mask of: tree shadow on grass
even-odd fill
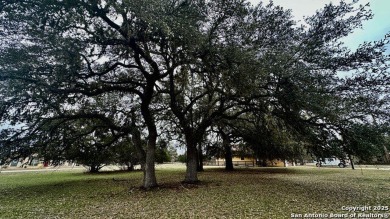
[[[364,196],[361,189],[356,186],[350,186],[350,182],[342,179],[348,179],[347,172],[348,171],[335,169],[329,170],[325,170],[313,168],[304,169],[298,168],[275,168],[254,168],[238,169],[234,171],[226,171],[222,169],[209,169],[203,173],[208,177],[212,177],[213,174],[217,174],[224,178],[221,183],[228,184],[231,188],[240,183],[246,186],[260,189],[265,188],[273,190],[273,193],[285,193],[289,194],[293,197],[298,197],[301,199],[321,199],[331,197],[345,199],[352,196],[364,198]]]
[[[142,173],[142,170],[131,170],[133,171],[125,170],[105,170],[107,171],[91,172],[84,172],[84,174],[91,175],[112,175],[121,174],[124,173],[122,174],[130,173],[128,174],[135,173]]]
[[[25,182],[18,182],[17,185],[6,185],[0,188],[0,197],[6,197],[17,202],[25,200],[41,199],[54,200],[61,198],[67,197],[67,196],[75,198],[90,197],[97,197],[120,192],[126,193],[129,187],[130,187],[140,184],[140,180],[139,177],[125,177],[120,173],[105,172],[98,174],[74,173],[66,175],[58,175],[49,173],[45,173],[40,175],[26,175]],[[30,177],[40,177],[41,179],[34,179],[34,182],[28,182]]]
[[[251,169],[241,169],[230,172],[222,169],[209,169],[204,172],[200,173],[200,179],[202,180],[195,184],[191,184],[181,183],[178,179],[183,173],[165,171],[163,175],[158,176],[159,186],[147,191],[159,191],[164,190],[177,192],[178,191],[185,191],[197,189],[211,189],[223,186],[232,187],[237,184],[252,186],[262,183],[303,191],[314,191],[337,193],[337,191],[329,191],[334,188],[319,186],[317,181],[302,181],[294,179],[295,176],[303,176],[307,177],[314,171],[303,171],[299,169],[279,168],[255,168]],[[127,174],[130,172],[120,171],[110,171],[99,173],[72,173],[69,178],[65,177],[46,181],[43,179],[35,184],[30,184],[0,188],[0,196],[3,197],[13,196],[18,197],[32,198],[37,196],[46,196],[53,197],[57,194],[64,196],[68,195],[72,195],[76,197],[91,196],[96,196],[115,193],[121,192],[125,194],[129,192],[133,193],[136,191],[145,191],[140,186],[142,178],[142,174]],[[45,177],[55,177],[57,176],[48,174]],[[344,189],[341,187],[334,187],[337,189]]]
[[[265,174],[263,173],[270,174],[306,174],[300,170],[290,168],[278,167],[249,167],[247,168],[236,168],[233,170],[227,170],[220,168],[214,168],[205,170],[205,172],[214,172],[225,173],[229,174],[229,173],[254,174]]]

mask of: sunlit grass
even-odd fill
[[[342,210],[342,206],[381,205],[390,205],[390,171],[382,170],[356,170],[332,168],[260,168],[256,169],[243,169],[231,172],[226,172],[220,169],[208,169],[198,175],[201,181],[200,185],[191,185],[179,184],[184,176],[184,169],[161,169],[157,171],[160,187],[150,191],[139,190],[143,173],[139,172],[126,173],[122,172],[114,173],[88,174],[77,172],[4,173],[0,173],[0,218],[290,218],[291,213],[303,214],[308,213],[349,213]]]

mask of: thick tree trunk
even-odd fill
[[[98,173],[100,169],[101,168],[99,168],[95,165],[91,165],[90,167],[90,171],[88,172],[93,173]]]
[[[235,169],[234,168],[232,158],[232,150],[231,148],[229,136],[225,133],[221,131],[222,142],[225,153],[225,170],[231,171]]]
[[[143,188],[148,189],[155,187],[157,187],[157,182],[155,172],[155,158],[156,150],[157,130],[154,121],[149,111],[145,111],[147,112],[143,112],[143,115],[149,132],[148,139],[146,154],[145,165],[144,173]]]
[[[232,152],[230,144],[226,144],[228,145],[224,145],[225,153],[225,170],[229,171],[233,171],[234,169],[232,158]]]
[[[199,172],[204,171],[203,164],[203,153],[201,144],[198,144],[198,158],[197,162],[198,164],[197,171]]]
[[[155,187],[157,187],[157,182],[155,172],[155,157],[156,145],[156,141],[149,138],[151,138],[150,134],[149,133],[149,135],[148,146],[146,154],[146,158],[144,174],[143,187],[143,188],[148,189]]]
[[[189,138],[187,138],[187,163],[186,174],[185,178],[184,183],[189,183],[194,184],[199,182],[197,174],[197,159],[198,155],[197,153],[196,144],[193,139]]]
[[[172,68],[168,70],[169,72],[169,84],[170,90],[169,89],[170,100],[170,106],[173,113],[178,119],[181,127],[185,136],[187,152],[186,161],[187,166],[186,169],[186,174],[185,178],[183,182],[186,183],[198,183],[197,169],[198,165],[198,159],[197,161],[198,155],[196,145],[197,141],[201,136],[195,134],[195,130],[192,120],[188,120],[187,113],[190,112],[186,110],[187,107],[183,107],[183,103],[182,103],[176,98],[180,96],[176,91],[175,84],[174,69]],[[206,124],[203,124],[203,129],[207,128]],[[199,133],[203,134],[205,130],[202,133],[199,129]],[[196,139],[195,136],[199,136]]]
[[[129,162],[127,165],[127,171],[130,171],[128,172],[133,171],[134,171],[134,164]]]

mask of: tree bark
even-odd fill
[[[229,136],[226,133],[222,132],[221,133],[221,134],[223,142],[222,142],[225,153],[225,170],[229,171],[233,171],[234,169],[232,158],[232,150],[231,148]]]
[[[128,172],[133,171],[134,171],[134,164],[130,162],[127,164],[127,171],[130,171]]]
[[[98,173],[100,168],[99,168],[95,165],[91,165],[90,167],[90,171],[88,172],[93,173]]]
[[[234,169],[232,158],[232,153],[231,146],[229,145],[227,145],[224,147],[225,151],[225,170],[229,171],[233,171]]]
[[[188,137],[187,138],[186,142],[187,144],[187,163],[186,174],[185,178],[184,183],[187,183],[194,184],[199,182],[197,174],[197,158],[198,156],[195,142],[192,138]]]
[[[148,189],[155,187],[157,187],[157,182],[155,172],[155,161],[156,141],[156,137],[151,136],[149,132],[148,146],[146,154],[146,158],[144,174],[143,187],[143,188]]]
[[[199,142],[197,151],[198,153],[198,158],[197,162],[198,164],[197,171],[199,172],[204,171],[203,164],[203,153],[201,144]]]
[[[144,173],[143,188],[148,189],[155,187],[157,187],[157,182],[155,172],[155,158],[156,150],[157,130],[153,116],[149,109],[149,103],[143,103],[141,106],[141,111],[147,127],[148,131],[148,140],[146,152],[145,166]]]

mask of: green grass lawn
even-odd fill
[[[156,170],[160,187],[150,191],[144,191],[139,188],[142,176],[141,172],[126,173],[122,172],[112,173],[90,174],[75,172],[0,173],[0,218],[152,218],[290,218],[291,214],[321,213],[325,214],[338,213],[349,213],[341,208],[344,206],[390,206],[390,170],[356,170],[332,168],[256,168],[237,170],[233,172],[226,172],[220,169],[208,169],[198,175],[201,181],[199,185],[183,185],[179,183],[184,177],[184,169],[164,169]]]

